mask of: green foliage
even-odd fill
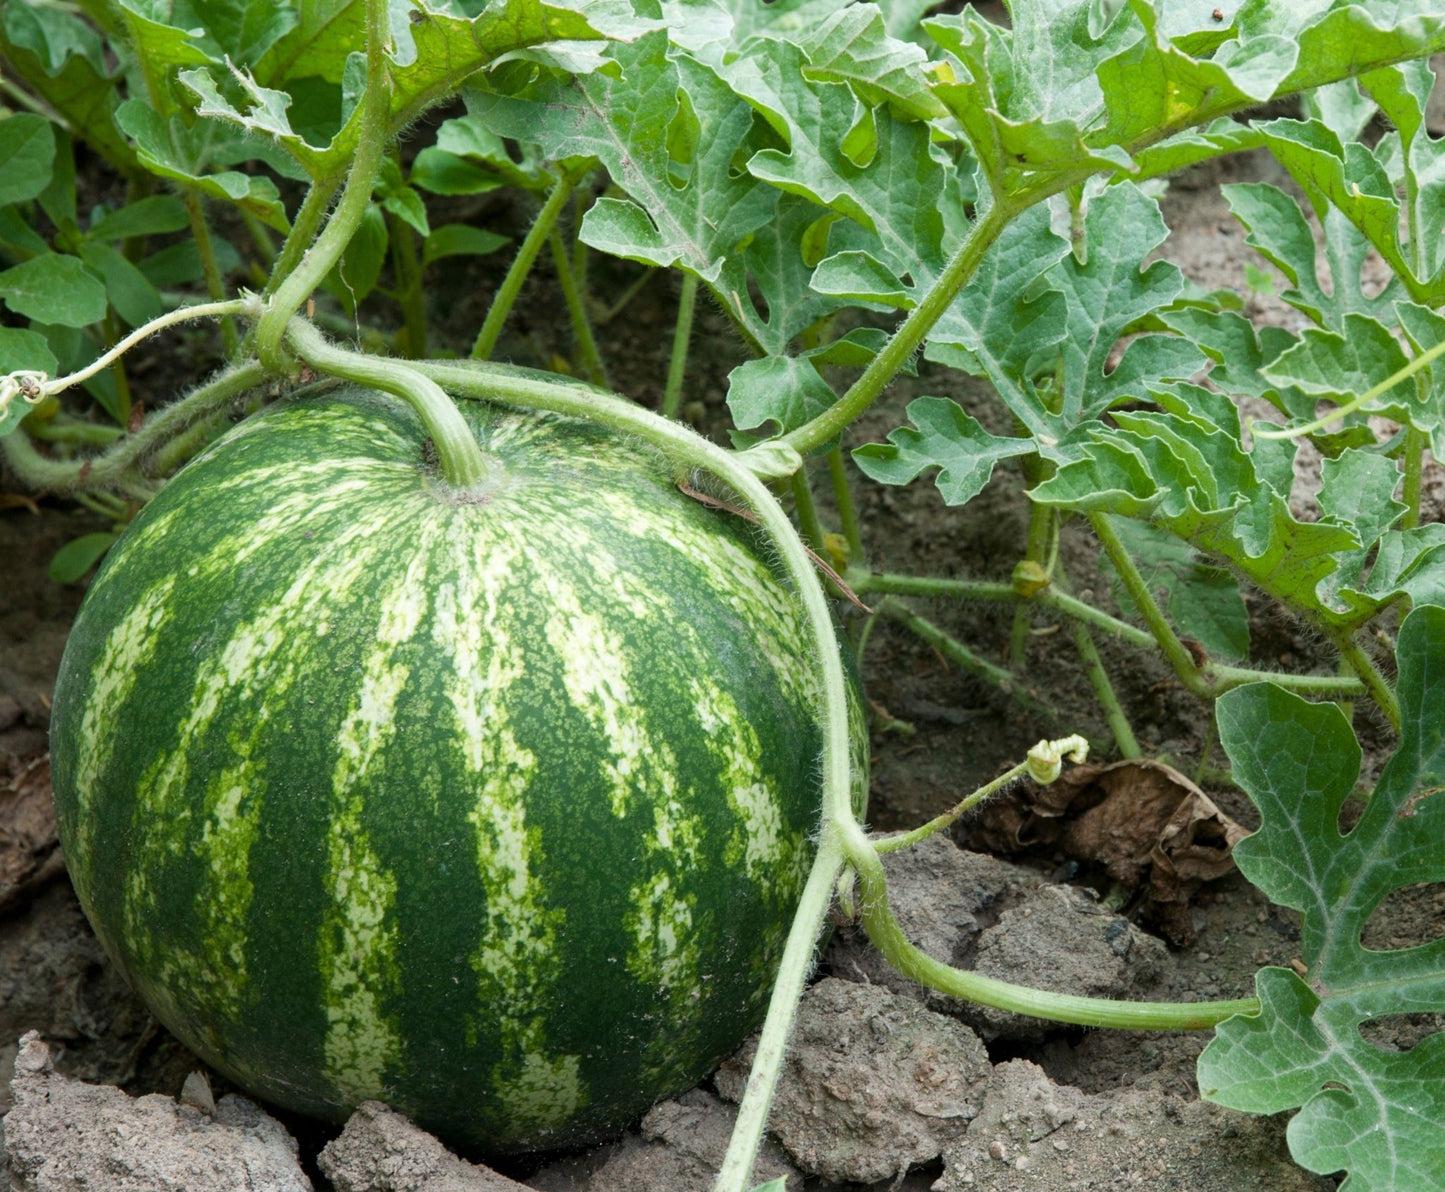
[[[1360,751],[1348,724],[1333,705],[1313,705],[1265,684],[1226,694],[1218,704],[1220,734],[1237,778],[1261,812],[1261,829],[1235,848],[1240,870],[1275,902],[1302,912],[1305,978],[1288,969],[1267,968],[1256,977],[1262,1011],[1225,1022],[1198,1062],[1201,1092],[1212,1100],[1258,1114],[1300,1108],[1288,1127],[1292,1154],[1304,1167],[1323,1174],[1346,1169],[1350,1191],[1437,1187],[1445,1156],[1439,1124],[1445,1114],[1445,1087],[1439,1080],[1445,1034],[1431,1034],[1406,1051],[1387,1050],[1361,1035],[1362,1026],[1382,1016],[1445,1009],[1445,940],[1396,950],[1367,949],[1360,938],[1372,915],[1392,892],[1415,883],[1445,881],[1445,800],[1439,798],[1445,765],[1445,609],[1430,607],[1411,613],[1400,629],[1401,740],[1354,828],[1341,833],[1339,815],[1358,778]]]
[[[1401,757],[1420,749],[1431,610],[1413,612],[1398,640],[1398,698],[1354,636],[1389,633],[1397,613],[1445,601],[1445,528],[1419,524],[1421,462],[1445,443],[1445,143],[1426,129],[1431,54],[1445,50],[1445,14],[1435,0],[1245,0],[1227,11],[1148,0],[1012,0],[1007,27],[974,11],[929,15],[926,1],[776,0],[428,0],[397,7],[369,66],[363,1],[123,0],[73,9],[8,0],[0,5],[0,52],[15,109],[0,117],[0,299],[13,326],[0,329],[0,365],[69,373],[181,302],[257,288],[268,301],[298,276],[327,291],[326,313],[360,329],[400,316],[392,347],[415,356],[426,348],[426,275],[438,262],[499,251],[508,240],[474,213],[492,191],[542,209],[476,343],[485,356],[532,261],[550,244],[586,373],[600,377],[585,290],[589,251],[687,275],[732,322],[740,342],[726,397],[737,437],[775,480],[805,455],[830,449],[893,378],[925,362],[981,380],[965,403],[925,395],[850,458],[872,482],[902,486],[927,476],[950,507],[1017,472],[1034,505],[1022,598],[1047,596],[1060,522],[1087,517],[1105,545],[1122,616],[1142,623],[1189,690],[1209,699],[1249,676],[1248,595],[1274,600],[1339,649],[1347,677],[1306,676],[1317,696],[1371,698],[1388,719],[1405,705],[1401,752],[1381,783],[1380,806],[1412,797]],[[1261,1016],[1228,1026],[1202,1066],[1231,1105],[1306,1108],[1290,1136],[1301,1160],[1378,1187],[1410,1183],[1409,1167],[1380,1171],[1377,1144],[1434,1159],[1395,1110],[1398,1071],[1361,1046],[1343,994],[1264,974]],[[1348,932],[1358,907],[1316,875],[1359,866],[1370,891],[1385,889],[1392,835],[1431,821],[1426,799],[1403,828],[1382,824],[1378,857],[1328,836],[1352,741],[1335,714],[1254,686],[1219,705],[1239,779],[1275,807],[1240,861],[1271,894],[1318,917],[1311,968],[1355,978],[1376,964]],[[1241,295],[1199,292],[1170,261],[1159,196],[1166,173],[1246,148],[1269,151],[1304,198],[1265,183],[1232,183],[1222,192],[1256,254],[1241,283],[1298,311],[1298,326],[1256,325]],[[1323,1111],[1360,1115],[1353,1092],[1317,1091],[1342,1055],[1363,1064],[1388,1111],[1348,1141]],[[63,459],[97,427],[49,407],[26,424]],[[114,423],[132,426],[129,386],[118,368],[83,382]],[[15,430],[41,395],[12,378],[0,395],[0,436]],[[1377,970],[1392,1006],[1438,979],[1438,953],[1419,952],[1420,984]],[[1325,458],[1303,514],[1294,440],[1305,436]],[[62,550],[55,577],[78,579],[104,548],[100,535]],[[1302,1014],[1329,1025],[1315,1060],[1285,1050]],[[839,493],[851,580],[867,584],[866,547]],[[105,193],[77,199],[76,152],[105,163]],[[1145,636],[1064,593],[1054,605],[1112,632]],[[1295,749],[1249,759],[1256,737],[1279,731]],[[227,327],[226,353],[244,363],[253,342]],[[335,253],[316,254],[316,236],[334,210]],[[345,191],[363,147],[382,163]],[[1310,830],[1297,841],[1278,826],[1286,805]],[[1293,95],[1299,111],[1281,119],[1260,106]],[[1121,749],[1133,737],[1101,695]],[[1322,746],[1291,769],[1307,730]],[[438,122],[418,121],[433,105],[460,99]],[[1018,665],[1029,625],[1024,609],[1014,632]],[[1293,865],[1313,893],[1278,876]],[[691,307],[678,312],[684,353]]]

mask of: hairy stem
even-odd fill
[[[858,566],[864,565],[864,548],[858,519],[841,446],[829,450],[827,457],[828,466],[841,528],[847,545],[850,564]]]
[[[413,359],[422,357],[426,354],[427,320],[422,283],[422,271],[416,249],[416,232],[406,221],[388,212],[387,219],[394,268],[397,280],[397,296],[402,310],[405,347],[404,355]]]
[[[895,968],[916,981],[950,996],[1007,1011],[1084,1026],[1144,1030],[1207,1030],[1235,1014],[1257,1014],[1261,1006],[1256,998],[1194,1003],[1123,1002],[1033,990],[949,966],[927,955],[910,942],[890,910],[882,862],[875,853],[861,865],[850,855],[858,877],[863,925],[872,943]]]
[[[488,311],[470,354],[476,360],[489,359],[523,284],[543,246],[547,241],[583,171],[559,169],[558,179],[523,241]]]
[[[403,362],[351,352],[329,344],[312,324],[297,316],[288,329],[288,341],[298,357],[321,372],[364,384],[401,398],[415,409],[436,449],[441,472],[453,490],[471,493],[485,491],[495,473],[453,400],[433,380]]]
[[[1164,656],[1189,691],[1206,698],[1213,694],[1191,655],[1167,620],[1121,540],[1104,514],[1090,513],[1088,519],[1096,534]]]
[[[193,187],[183,187],[182,194],[208,294],[216,304],[222,302],[225,296],[225,283],[218,264],[212,239],[199,193]],[[234,322],[228,314],[221,317],[221,327],[224,349],[228,358],[234,358],[240,342]]]
[[[158,462],[166,444],[214,415],[223,416],[236,398],[259,385],[267,373],[258,362],[251,361],[232,367],[178,401],[149,416],[138,432],[126,436],[104,453],[81,460],[53,460],[38,453],[26,434],[12,434],[0,440],[0,448],[19,480],[29,488],[59,493],[99,492],[112,491],[147,499],[152,491],[146,477],[163,473],[163,467],[151,468],[147,466]]]
[[[879,397],[888,384],[911,357],[969,279],[989,249],[1009,222],[1024,208],[1009,203],[995,202],[977,221],[940,276],[848,391],[822,414],[783,437],[785,442],[803,456],[834,440]]]
[[[674,331],[669,368],[662,404],[662,413],[668,418],[676,418],[680,409],[698,288],[698,277],[691,273],[686,273],[683,277]]]
[[[300,309],[342,255],[361,222],[370,201],[389,138],[391,80],[385,57],[389,34],[388,0],[366,0],[366,82],[358,144],[342,194],[323,230],[272,295],[255,331],[255,351],[263,363],[274,371],[287,371],[283,348],[292,316]]]
[[[1330,637],[1340,652],[1342,661],[1362,682],[1366,692],[1382,711],[1392,728],[1398,733],[1401,725],[1399,704],[1387,681],[1349,630],[1329,630]]]
[[[796,514],[800,532],[804,541],[813,551],[818,552],[823,549],[823,531],[813,497],[810,480],[806,468],[799,468],[790,479],[789,483],[794,500]]]
[[[595,340],[583,295],[558,228],[554,225],[548,237],[548,242],[557,276],[571,320],[574,338],[584,373],[593,384],[603,388],[610,388],[608,378]]]

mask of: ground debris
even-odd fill
[[[1303,1172],[1289,1161],[1282,1119],[1247,1117],[1207,1103],[1133,1091],[1101,1097],[1052,1082],[1037,1065],[1018,1059],[997,1066],[966,1136],[944,1151],[945,1173],[932,1187],[934,1192],[1062,1192],[1066,1189],[1089,1189],[1093,1192],[1136,1192],[1140,1189],[1172,1189],[1181,1192],[1220,1192],[1227,1189],[1266,1188],[1273,1192],[1326,1192],[1335,1182]]]
[[[989,801],[970,830],[970,842],[997,852],[1016,853],[1036,848],[1061,849],[1076,860],[1100,863],[1113,881],[1142,894],[1141,917],[1177,945],[1194,941],[1188,902],[1203,882],[1220,878],[1233,870],[1232,847],[1247,831],[1219,809],[1199,787],[1170,766],[1143,758],[1110,764],[1075,766],[1050,786],[1023,784],[998,799]]]
[[[115,1087],[90,1085],[55,1073],[48,1048],[34,1031],[22,1037],[11,1087],[15,1105],[0,1123],[13,1186],[20,1192],[134,1192],[140,1188],[150,1192],[311,1192],[312,1186],[298,1162],[296,1143],[279,1123],[243,1097],[221,1097],[213,1117],[158,1093],[133,1099]]]
[[[58,841],[54,808],[50,785],[49,755],[41,753],[27,756],[7,756],[0,759],[0,913],[20,901],[34,889],[65,872]]]
[[[379,1102],[367,1101],[353,1113],[340,1136],[326,1145],[317,1159],[320,1168],[337,1192],[527,1192],[525,1187],[485,1167],[466,1162],[449,1152],[439,1140]]]
[[[981,932],[969,968],[982,975],[1044,991],[1114,999],[1137,999],[1161,980],[1170,956],[1166,944],[1103,906],[1091,891],[1070,886],[1048,885],[1029,892],[1019,902],[1001,912],[994,924]],[[1056,1025],[1041,1019],[958,1001],[954,1012],[987,1039],[1042,1040],[1058,1030]]]
[[[911,1166],[932,1161],[967,1129],[990,1070],[982,1042],[964,1025],[881,988],[829,978],[812,987],[804,998],[768,1125],[801,1170],[831,1180],[865,1183],[897,1177]],[[739,1100],[755,1049],[755,1038],[720,1068],[714,1080],[721,1095]]]
[[[914,846],[883,855],[883,863],[888,882],[889,904],[906,936],[931,957],[956,966],[965,966],[981,931],[994,921],[999,911],[1046,882],[1041,874],[1025,867],[957,847],[947,835],[933,835]],[[925,1002],[935,1010],[952,1010],[958,1003],[919,985],[888,964],[859,929],[849,928],[837,932],[826,955],[827,971],[845,979],[883,986],[893,992]]]
[[[564,1160],[543,1169],[528,1180],[529,1187],[540,1192],[711,1192],[736,1120],[736,1110],[704,1089],[694,1089],[654,1107],[642,1119],[640,1135],[629,1135],[617,1144],[597,1149],[585,1156]],[[754,1166],[751,1184],[757,1185],[779,1178],[786,1178],[788,1192],[800,1192],[804,1179],[789,1164],[777,1144],[766,1140]]]

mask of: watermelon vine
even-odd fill
[[[275,647],[290,588],[204,657],[209,628],[176,612],[178,584],[215,600],[218,638],[229,606],[220,568],[340,530],[326,518],[378,473],[405,475],[414,488],[393,493],[437,539],[513,499],[527,467],[506,452],[528,441],[570,477],[594,451],[649,494],[651,538],[696,544],[699,606],[740,620],[760,686],[785,725],[768,745],[726,709],[753,697],[736,672],[668,682],[694,749],[751,776],[787,769],[816,823],[774,782],[737,778],[717,802],[759,790],[757,837],[715,818],[705,842],[675,799],[674,737],[644,735],[620,698],[559,659],[551,688],[640,751],[614,764],[613,812],[627,818],[626,772],[641,766],[665,795],[633,852],[750,856],[754,948],[743,966],[758,980],[711,1035],[669,982],[618,984],[660,1036],[707,1037],[679,1060],[631,1037],[613,1044],[653,1080],[611,1115],[574,1097],[586,1047],[553,1052],[529,985],[502,1019],[447,1023],[447,1048],[482,1047],[507,1091],[473,1140],[502,1149],[592,1138],[718,1058],[755,1022],[769,973],[777,972],[753,1069],[717,1192],[745,1192],[816,943],[835,894],[900,971],[952,996],[1057,1021],[1134,1029],[1225,1029],[1207,1057],[1210,1096],[1274,1109],[1240,1073],[1245,1035],[1267,1036],[1285,1066],[1297,1022],[1270,996],[1206,1003],[1120,1003],[1030,990],[944,965],[909,942],[891,911],[880,856],[945,828],[996,783],[914,832],[876,838],[861,824],[858,707],[829,603],[847,585],[974,674],[1024,701],[1024,646],[1040,609],[1066,619],[1114,749],[1142,752],[1093,639],[1103,632],[1162,660],[1194,697],[1224,700],[1226,748],[1255,797],[1288,807],[1287,784],[1253,749],[1247,722],[1304,726],[1333,743],[1349,730],[1252,684],[1321,699],[1366,699],[1409,744],[1428,688],[1411,659],[1377,656],[1398,612],[1442,601],[1445,537],[1419,517],[1425,455],[1445,450],[1445,315],[1438,143],[1425,130],[1429,54],[1445,49],[1445,19],[1428,4],[1249,2],[1196,20],[1157,1],[1016,0],[1007,30],[971,11],[927,18],[841,1],[804,30],[788,2],[748,15],[702,0],[656,10],[604,2],[422,3],[395,29],[387,0],[364,0],[359,45],[331,41],[284,5],[268,30],[175,29],[124,0],[117,9],[149,99],[122,102],[99,73],[90,98],[115,115],[92,143],[123,176],[177,187],[84,222],[55,155],[72,153],[66,91],[39,55],[24,78],[42,97],[0,127],[11,165],[0,200],[43,208],[56,243],[7,231],[22,259],[0,274],[0,298],[32,327],[0,329],[0,435],[15,475],[128,523],[83,612],[57,706],[57,788],[78,886],[108,944],[160,1012],[198,1049],[275,1098],[336,1115],[361,1096],[390,1094],[425,1118],[434,1094],[399,1076],[399,1029],[377,1007],[400,981],[383,912],[395,896],[346,777],[384,754],[420,623],[455,647],[453,686],[476,679],[457,619],[395,579],[388,614],[351,633],[377,637],[364,661],[298,645],[295,670]],[[154,650],[174,615],[193,643],[205,711],[179,709],[202,732],[240,658],[265,658],[280,686],[273,706],[227,723],[227,747],[248,759],[276,716],[309,716],[292,692],[358,666],[370,685],[345,714],[325,863],[333,889],[358,892],[357,914],[323,917],[316,952],[331,978],[322,1051],[331,1080],[253,1071],[247,986],[214,975],[252,962],[218,895],[208,939],[176,944],[155,923],[188,881],[212,881],[249,909],[250,877],[217,843],[223,826],[249,847],[241,781],[225,766],[191,783],[218,829],[195,836],[178,800],[171,837],[133,812],[135,873],[93,868],[104,781],[171,794],[188,788],[190,755],[155,746],[127,772],[104,713],[134,690],[166,694]],[[997,436],[946,398],[917,398],[904,425],[851,457],[874,482],[904,485],[933,472],[947,504],[964,505],[1014,460],[1031,502],[1028,541],[1010,584],[880,574],[869,569],[838,441],[918,357],[986,379],[1016,430]],[[587,248],[684,274],[662,416],[587,384],[487,363],[542,246],[550,246],[585,374],[605,375],[577,283]],[[307,303],[328,286],[350,319],[390,248],[399,293],[420,294],[420,261],[496,248],[476,227],[433,228],[421,193],[482,194],[503,180],[545,199],[463,362],[381,356],[333,344]],[[1228,198],[1311,328],[1260,334],[1225,296],[1189,293],[1176,269],[1151,259],[1164,232],[1146,181],[1199,161],[1259,146],[1277,155],[1325,222],[1332,286],[1321,285],[1307,216],[1274,187],[1233,187]],[[750,443],[727,451],[678,422],[695,301],[704,286],[757,356],[734,370],[728,404]],[[466,970],[564,964],[544,949],[561,930],[525,882],[541,829],[471,811],[465,821],[494,836],[516,922],[498,923]],[[228,365],[173,405],[140,418],[124,369],[125,353],[168,327],[201,318],[222,321]],[[1339,675],[1282,675],[1239,665],[1243,580],[1335,646]],[[499,570],[415,575],[471,594],[470,617],[559,617],[567,587],[503,535],[536,590],[475,588]],[[1067,591],[1057,566],[1059,526],[1072,515],[1091,528],[1142,628]],[[985,659],[902,601],[913,595],[1013,603],[1008,667]],[[1234,596],[1218,623],[1187,623],[1138,564],[1165,539]],[[158,313],[164,295],[131,261],[140,240],[186,228],[212,302]],[[204,201],[230,203],[268,265],[260,293],[228,299]],[[229,492],[276,536],[247,546],[219,531],[189,558],[169,544],[208,510],[203,483]],[[270,179],[217,168],[259,133],[310,188],[291,218]],[[1291,513],[1292,443],[1308,437],[1324,453],[1317,522]],[[606,624],[652,606],[614,560],[634,548],[597,549]],[[467,112],[405,163],[393,148],[404,127],[465,87]],[[701,473],[759,522],[763,546],[675,491]],[[335,126],[325,146],[295,92],[301,79],[335,90]],[[825,454],[842,534],[824,534],[805,465]],[[1046,741],[1020,768],[1046,784],[1089,743]],[[56,395],[84,384],[122,431],[66,414]],[[310,488],[269,453],[291,435],[330,489]],[[1314,1111],[1308,1161],[1385,1168],[1321,1137]],[[385,443],[392,457],[324,458],[326,434]],[[650,923],[659,955],[675,948],[695,905],[677,896],[671,921]],[[1305,96],[1304,121],[1233,117],[1294,94]],[[1390,286],[1368,295],[1356,284],[1368,248],[1390,265]],[[848,310],[901,313],[895,331],[837,327]],[[1268,823],[1274,852],[1327,852],[1326,844]],[[681,888],[687,865],[660,862],[635,887]],[[570,255],[558,229],[569,203],[589,202]],[[280,513],[244,504],[245,488],[275,481]],[[185,850],[210,852],[212,877],[177,876]],[[1233,397],[1270,406],[1279,424],[1242,422]],[[1357,139],[1376,112],[1391,126],[1375,153]],[[426,326],[408,305],[405,347],[420,357]],[[467,1137],[466,1109],[435,1111],[439,1126]],[[1414,613],[1400,647],[1418,653],[1428,616]],[[508,763],[526,771],[539,752],[508,739]],[[90,361],[72,340],[98,324],[103,342]],[[1392,418],[1402,431],[1381,444],[1367,418]],[[700,729],[727,722],[732,745],[707,744]],[[593,195],[583,181],[604,169],[616,188]],[[1348,966],[1359,958],[1325,948],[1318,963]],[[859,371],[841,395],[829,378],[840,367]],[[433,772],[405,777],[441,800]],[[603,523],[627,520],[615,492]],[[567,1111],[536,1110],[550,1088]]]

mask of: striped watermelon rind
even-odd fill
[[[363,1099],[380,1098],[451,1141],[497,1153],[581,1144],[615,1131],[657,1099],[694,1084],[757,1025],[809,864],[819,813],[817,683],[800,610],[741,520],[686,498],[650,447],[579,421],[465,402],[460,407],[498,473],[491,490],[458,499],[437,476],[418,418],[396,399],[358,389],[276,404],[240,425],[170,482],[112,549],[77,618],[55,693],[52,763],[62,838],[76,890],[106,948],[161,1020],[206,1061],[260,1098],[309,1115],[339,1120]]]

